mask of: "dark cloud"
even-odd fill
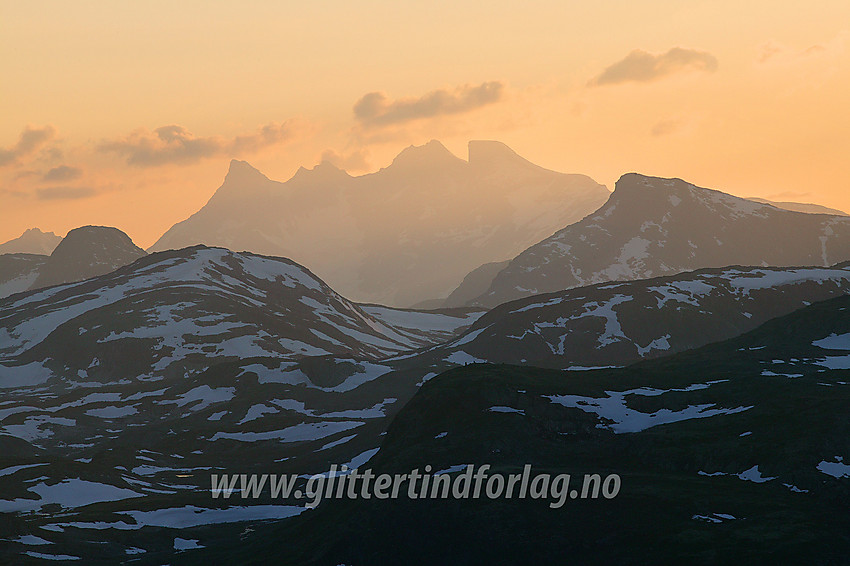
[[[377,127],[437,116],[467,112],[498,101],[503,97],[504,84],[497,81],[490,81],[477,86],[462,86],[450,91],[443,89],[433,91],[418,98],[405,98],[391,101],[386,94],[379,92],[371,92],[362,97],[354,106],[355,117],[363,125],[369,127]]]
[[[105,142],[99,145],[100,151],[116,153],[125,157],[128,164],[144,167],[157,166],[167,164],[184,164],[193,163],[205,158],[221,155],[234,156],[251,152],[292,139],[296,133],[296,129],[290,121],[279,124],[267,124],[252,134],[236,136],[230,139],[217,136],[209,137],[198,137],[179,125],[171,125],[158,128],[152,132],[145,130],[136,131],[123,139]]]
[[[0,166],[9,165],[16,162],[21,158],[33,153],[44,145],[55,136],[55,129],[50,125],[40,128],[28,126],[22,132],[17,143],[12,148],[0,148]]]
[[[717,60],[711,53],[676,47],[664,53],[657,55],[640,50],[634,50],[622,60],[608,67],[597,77],[589,82],[590,86],[596,86],[629,82],[651,82],[670,75],[691,70],[707,72],[715,72],[719,66]]]
[[[93,196],[98,192],[95,188],[88,187],[60,186],[50,187],[37,189],[35,193],[36,197],[40,200],[68,200],[86,198]]]
[[[61,165],[51,169],[45,174],[43,175],[42,180],[46,182],[65,182],[79,179],[82,175],[82,170],[78,168],[65,165]]]

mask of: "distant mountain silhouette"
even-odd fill
[[[456,157],[434,140],[422,146],[405,148],[386,169],[354,178],[326,161],[310,170],[302,168],[286,183],[272,181],[245,162],[233,161],[223,184],[203,208],[167,231],[148,251],[155,251],[204,244],[291,258],[309,267],[341,293],[356,300],[399,306],[407,306],[449,295],[470,271],[485,263],[504,260],[598,208],[611,193],[587,176],[556,173],[532,164],[498,141],[472,141],[469,145],[469,162]]]
[[[146,252],[134,244],[128,235],[116,228],[96,226],[84,226],[70,231],[53,252],[44,264],[32,287],[34,289],[64,283],[75,282],[111,272],[144,256]]]
[[[747,199],[759,203],[771,205],[783,209],[791,211],[802,212],[812,214],[824,214],[842,216],[849,216],[846,212],[816,204],[807,203],[789,202],[783,201],[779,202],[761,198],[751,197]]]
[[[32,228],[27,230],[19,237],[1,244],[0,245],[0,254],[17,254],[21,253],[30,254],[49,255],[58,245],[62,238],[51,232],[43,232],[37,228]]]
[[[668,275],[701,268],[733,265],[792,266],[808,265],[827,266],[850,258],[850,218],[788,211],[709,189],[700,188],[679,179],[666,179],[630,173],[620,178],[609,200],[599,210],[524,251],[496,274],[488,290],[469,304],[494,306],[514,299],[608,281],[623,281]]]

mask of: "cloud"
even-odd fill
[[[503,97],[504,83],[497,81],[490,81],[476,86],[466,85],[458,87],[451,91],[444,89],[435,90],[422,96],[390,100],[386,94],[379,92],[372,92],[365,95],[353,106],[354,114],[359,123],[366,127],[378,127],[445,115],[464,113],[499,101]]]
[[[42,176],[42,181],[47,182],[65,182],[79,179],[82,175],[82,170],[78,168],[65,165],[61,165],[51,169]]]
[[[43,146],[55,136],[55,129],[49,125],[41,128],[27,126],[21,134],[17,143],[12,148],[0,148],[0,166],[10,165],[16,162],[21,158],[33,153]]]
[[[681,124],[680,120],[674,119],[660,121],[653,126],[650,133],[654,137],[659,137],[671,134],[679,130]]]
[[[695,50],[675,47],[659,55],[640,50],[634,50],[623,59],[609,66],[597,77],[590,81],[589,86],[599,86],[609,84],[617,84],[627,82],[651,82],[673,74],[689,71],[715,72],[719,66],[717,60],[711,53]]]
[[[821,56],[840,55],[846,52],[847,44],[850,39],[850,32],[845,30],[839,33],[828,41],[810,46],[804,49],[793,48],[772,40],[762,44],[756,57],[756,62],[762,64],[779,62],[784,63],[800,61],[807,62],[811,58]]]
[[[362,149],[356,150],[347,154],[341,154],[331,149],[327,149],[322,154],[321,161],[327,161],[335,166],[348,172],[353,171],[366,171],[370,169],[370,165],[368,161],[368,152]]]
[[[98,191],[94,188],[88,187],[58,186],[53,187],[41,188],[35,191],[36,197],[40,200],[66,200],[87,198],[95,195]]]
[[[98,146],[101,151],[115,153],[125,157],[128,164],[143,167],[150,167],[168,164],[188,164],[219,155],[233,156],[252,152],[296,138],[299,129],[291,120],[280,124],[271,123],[260,128],[254,133],[228,138],[218,136],[198,137],[179,125],[171,125],[158,128],[152,132],[147,130],[139,130],[122,139],[103,142]]]

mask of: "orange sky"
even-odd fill
[[[584,173],[611,187],[625,171],[676,177],[739,195],[814,202],[850,211],[845,170],[850,152],[850,3],[844,0],[801,3],[786,1],[669,1],[525,2],[445,2],[418,3],[337,1],[298,3],[270,1],[20,2],[0,0],[0,105],[0,243],[34,226],[61,234],[83,224],[113,225],[125,231],[141,246],[149,247],[167,228],[200,208],[222,181],[231,156],[249,161],[273,179],[287,180],[300,165],[313,166],[328,152],[355,175],[385,166],[402,148],[436,138],[464,159],[468,139],[499,139],[535,163],[560,171]]]

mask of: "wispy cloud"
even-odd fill
[[[122,139],[103,142],[98,146],[101,151],[115,153],[125,157],[128,164],[141,167],[150,167],[168,164],[188,164],[219,155],[234,156],[255,152],[261,149],[291,140],[300,132],[300,127],[291,121],[280,123],[273,123],[263,126],[253,133],[229,138],[218,136],[200,137],[193,134],[180,125],[171,125],[158,128],[153,131],[139,129]]]
[[[97,189],[90,187],[62,186],[49,187],[36,189],[35,194],[36,198],[40,200],[72,200],[86,198],[93,196],[98,193]]]
[[[847,45],[850,40],[850,31],[844,30],[828,41],[812,45],[803,49],[794,48],[772,40],[761,45],[756,60],[760,64],[779,62],[807,61],[811,57],[844,54],[847,49]]]
[[[22,132],[17,143],[13,146],[8,148],[0,148],[0,166],[6,166],[18,162],[18,160],[35,152],[42,147],[55,136],[55,128],[49,125],[40,128],[36,127],[28,126]]]
[[[657,122],[651,129],[651,135],[654,137],[659,137],[669,135],[680,129],[681,121],[677,119],[669,119]]]
[[[43,182],[65,182],[79,179],[82,175],[82,170],[76,167],[61,165],[51,169],[41,177]]]
[[[675,47],[662,54],[654,54],[641,50],[634,50],[623,59],[609,66],[598,76],[589,82],[589,86],[598,86],[616,84],[627,82],[651,82],[671,75],[689,71],[714,72],[718,67],[718,61],[712,54],[702,51]]]
[[[359,123],[365,127],[378,127],[445,115],[465,113],[501,100],[504,93],[504,83],[497,81],[490,81],[476,86],[464,85],[451,90],[441,89],[430,92],[420,97],[411,97],[392,100],[383,92],[372,92],[365,95],[354,105],[354,114]]]

